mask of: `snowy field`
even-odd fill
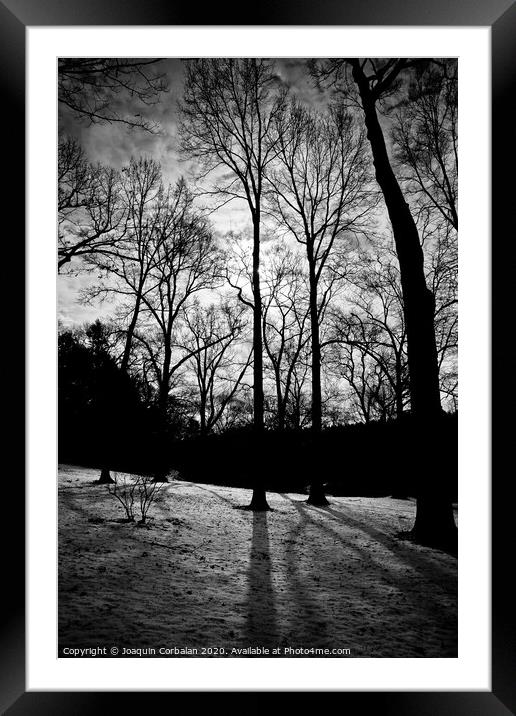
[[[324,509],[307,506],[304,495],[267,493],[272,512],[256,513],[234,509],[250,502],[250,490],[172,481],[163,488],[158,502],[151,508],[149,529],[121,522],[123,510],[103,486],[93,484],[100,471],[64,465],[59,467],[59,648],[81,648],[116,645],[121,650],[156,650],[125,655],[160,656],[159,649],[188,648],[199,657],[204,649],[225,649],[225,656],[256,656],[239,650],[254,648],[321,648],[349,650],[343,657],[457,657],[457,560],[450,555],[398,539],[395,534],[412,526],[416,503],[385,498],[329,497],[331,505]]]

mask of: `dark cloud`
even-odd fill
[[[275,61],[278,75],[296,99],[308,106],[316,107],[325,106],[328,102],[329,96],[327,92],[317,87],[310,75],[308,65],[309,59],[279,59]]]

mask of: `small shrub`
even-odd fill
[[[107,485],[107,491],[121,504],[125,511],[128,522],[134,522],[134,513],[135,491],[137,487],[137,480],[134,480],[133,476],[121,475],[117,473],[113,473],[113,485]]]
[[[126,522],[135,522],[135,504],[139,506],[140,514],[140,519],[137,524],[146,525],[148,514],[152,504],[156,499],[164,484],[155,482],[152,477],[140,475],[121,475],[117,473],[113,473],[113,484],[106,486],[109,493],[118,500],[124,509],[126,516]]]

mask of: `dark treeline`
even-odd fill
[[[457,411],[457,61],[444,59],[366,59],[297,62],[310,92],[303,98],[284,77],[288,67],[279,60],[233,59],[185,60],[181,66],[172,129],[178,167],[189,165],[188,173],[169,183],[159,162],[150,156],[128,156],[120,167],[91,163],[78,137],[62,133],[59,142],[59,222],[58,267],[64,273],[88,276],[80,300],[96,307],[106,300],[114,305],[108,319],[83,328],[61,329],[59,351],[59,459],[97,464],[104,470],[123,468],[145,472],[162,482],[173,467],[190,479],[252,486],[251,509],[268,510],[266,489],[309,489],[309,504],[327,505],[324,484],[345,494],[393,494],[418,497],[414,537],[427,544],[454,544],[457,535],[450,501],[456,494],[456,420],[448,415]],[[59,65],[61,109],[79,123],[118,123],[149,134],[160,131],[151,110],[167,88],[167,68],[158,61],[66,60]],[[248,221],[232,232],[229,205]]]
[[[99,321],[82,330],[62,331],[59,336],[58,432],[58,455],[60,462],[74,462],[101,468],[113,465],[130,472],[151,471],[157,466],[149,463],[149,457],[155,453],[155,443],[158,427],[158,413],[154,406],[145,403],[138,380],[121,369],[110,353],[106,330]]]
[[[325,491],[332,495],[393,496],[401,499],[416,496],[423,474],[414,474],[411,465],[420,457],[421,441],[416,422],[408,416],[405,420],[384,423],[354,424],[330,428],[321,432],[315,444],[310,430],[267,431],[261,444],[266,455],[264,482],[266,489],[272,492],[305,492],[312,483],[314,469],[323,475]],[[224,434],[193,438],[170,444],[170,461],[183,477],[192,481],[252,488],[252,473],[249,455],[253,453],[253,435],[250,429],[235,429]],[[442,462],[442,481],[445,494],[452,502],[457,500],[457,415],[445,415],[434,427],[432,440]],[[394,454],[404,454],[404,461],[396,461],[389,458]]]
[[[84,330],[62,331],[59,340],[59,460],[99,468],[108,463],[113,470],[149,474],[155,473],[161,439],[158,407],[148,399],[137,380],[124,372],[110,354],[109,330],[98,320]],[[323,475],[328,494],[343,495],[415,497],[423,473],[414,474],[412,466],[420,457],[428,436],[420,436],[417,423],[407,412],[401,420],[374,421],[329,427],[322,431],[315,441],[311,429],[278,429],[271,426],[264,433],[260,444],[265,456],[263,482],[265,489],[272,492],[291,491],[304,493],[312,482],[314,469]],[[230,428],[221,433],[203,434],[199,423],[189,412],[187,405],[170,400],[166,441],[167,469],[178,471],[180,478],[195,482],[252,488],[255,480],[252,462],[256,453],[255,436],[251,422]],[[431,443],[440,456],[442,482],[449,500],[457,500],[457,414],[444,414],[432,429]]]

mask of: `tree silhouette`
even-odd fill
[[[265,171],[277,152],[277,137],[273,136],[274,120],[283,107],[283,95],[278,91],[272,63],[266,60],[246,59],[203,59],[185,61],[186,73],[183,98],[180,107],[182,117],[179,131],[184,155],[199,162],[201,168],[200,179],[210,174],[215,177],[215,183],[209,194],[221,200],[224,204],[236,199],[244,201],[249,209],[253,228],[253,257],[252,280],[253,306],[253,370],[254,424],[258,459],[264,423],[263,360],[262,331],[262,307],[260,281],[260,235]],[[256,465],[256,483],[250,508],[258,510],[268,510],[265,491],[260,484],[260,468]]]
[[[268,195],[272,210],[286,228],[305,249],[308,271],[312,365],[312,428],[315,443],[322,427],[321,362],[320,324],[326,296],[320,294],[321,279],[326,271],[336,243],[363,229],[367,216],[375,206],[375,198],[370,185],[368,156],[365,151],[365,135],[356,126],[351,115],[346,113],[341,105],[332,106],[325,116],[306,109],[293,101],[288,110],[276,119],[279,146],[277,167],[272,168],[267,176],[272,188]],[[318,472],[314,466],[314,479],[310,488],[309,502],[318,505],[328,504],[322,489],[322,481],[317,478]]]
[[[373,60],[369,59],[331,60],[322,73],[340,79],[350,69],[367,130],[367,134],[373,156],[376,178],[382,192],[392,228],[399,262],[407,336],[407,344],[412,412],[420,423],[421,451],[429,444],[433,424],[441,418],[438,362],[434,324],[435,298],[426,284],[423,252],[417,227],[391,163],[377,109],[400,89],[400,76],[421,63],[406,59]],[[456,544],[456,527],[450,501],[438,484],[438,466],[429,460],[419,468],[418,506],[413,534],[418,541],[429,544]],[[427,452],[431,455],[432,451],[429,446]]]
[[[161,422],[161,436],[159,448],[163,455],[163,467],[156,479],[164,479],[165,461],[164,448],[170,392],[172,380],[197,349],[189,348],[180,341],[178,334],[188,302],[200,291],[213,287],[218,271],[218,256],[211,228],[202,214],[193,209],[193,197],[186,187],[175,189],[181,193],[180,202],[175,195],[168,205],[168,214],[156,239],[157,245],[152,247],[154,257],[149,279],[150,287],[142,294],[141,325],[134,335],[151,367],[157,387],[157,401]]]
[[[243,310],[227,302],[219,306],[214,304],[203,306],[197,301],[194,305],[190,306],[184,316],[187,333],[184,341],[191,353],[196,386],[197,402],[200,424],[200,433],[203,437],[221,424],[225,413],[234,399],[252,360],[252,351],[242,356],[235,344],[241,338],[246,326]]]
[[[82,148],[74,138],[65,137],[60,139],[58,149],[58,269],[62,268],[76,257],[89,257],[97,255],[108,255],[114,251],[124,232],[125,215],[121,198],[120,174],[112,168],[88,162]]]
[[[394,158],[400,171],[405,194],[415,200],[420,211],[437,214],[454,228],[458,229],[457,195],[458,163],[458,126],[457,103],[458,81],[456,60],[445,59],[426,64],[416,70],[410,81],[407,97],[394,109],[395,121],[392,136],[395,148]]]
[[[336,307],[332,312],[332,325],[327,345],[340,346],[342,357],[349,371],[343,371],[343,377],[348,380],[359,401],[361,412],[367,423],[378,410],[381,417],[394,416],[400,419],[408,402],[408,370],[406,350],[406,333],[403,308],[403,299],[398,270],[391,252],[386,246],[378,246],[357,255],[355,268],[346,279],[350,288],[348,299],[351,309],[345,312],[342,307]]]
[[[309,319],[309,303],[305,288],[306,278],[299,266],[299,258],[291,249],[278,246],[269,252],[268,259],[264,274],[263,326],[263,338],[265,350],[269,361],[274,387],[276,403],[275,427],[281,431],[285,429],[295,393],[296,379],[299,375],[299,363],[304,358],[310,338],[308,327]]]
[[[222,478],[224,451],[233,449],[253,488],[250,510],[269,510],[265,488],[284,470],[294,480],[311,476],[309,503],[327,505],[322,483],[329,471],[349,475],[360,462],[343,449],[340,459],[327,454],[336,447],[341,423],[360,421],[364,436],[397,437],[392,460],[379,477],[386,484],[403,462],[399,480],[418,498],[413,537],[431,546],[454,547],[457,533],[450,500],[449,466],[439,462],[439,444],[452,436],[442,411],[457,407],[457,64],[455,60],[351,58],[312,62],[320,91],[291,79],[289,64],[274,60],[218,58],[182,61],[183,75],[173,80],[182,91],[177,125],[172,117],[169,129],[193,183],[181,178],[169,185],[160,164],[151,157],[130,158],[122,169],[92,163],[75,137],[60,136],[58,171],[58,268],[68,274],[83,271],[81,297],[92,306],[111,304],[109,324],[95,324],[80,331],[60,331],[60,366],[65,380],[60,396],[62,433],[78,453],[81,430],[106,481],[122,451],[124,426],[128,456],[137,454],[138,424],[149,450],[149,472],[157,481],[165,479],[175,445],[186,470],[203,461],[188,451],[195,441],[211,448]],[[60,116],[81,124],[120,124],[130,129],[157,130],[153,114],[144,107],[158,101],[167,84],[157,60],[63,59],[59,61]],[[296,450],[296,470],[272,454],[281,447]],[[239,228],[231,232],[233,217],[221,210],[234,201]],[[358,471],[365,485],[376,481],[367,471]]]
[[[124,229],[110,252],[94,252],[86,258],[88,267],[94,267],[101,281],[82,292],[83,301],[90,303],[114,295],[125,301],[118,306],[118,317],[123,323],[124,345],[120,361],[123,371],[129,367],[136,329],[145,293],[149,289],[150,273],[156,262],[161,241],[174,220],[174,212],[178,209],[186,191],[186,185],[180,180],[174,189],[164,187],[160,165],[152,159],[143,158],[133,159],[121,172],[121,182],[120,199],[125,217]]]

